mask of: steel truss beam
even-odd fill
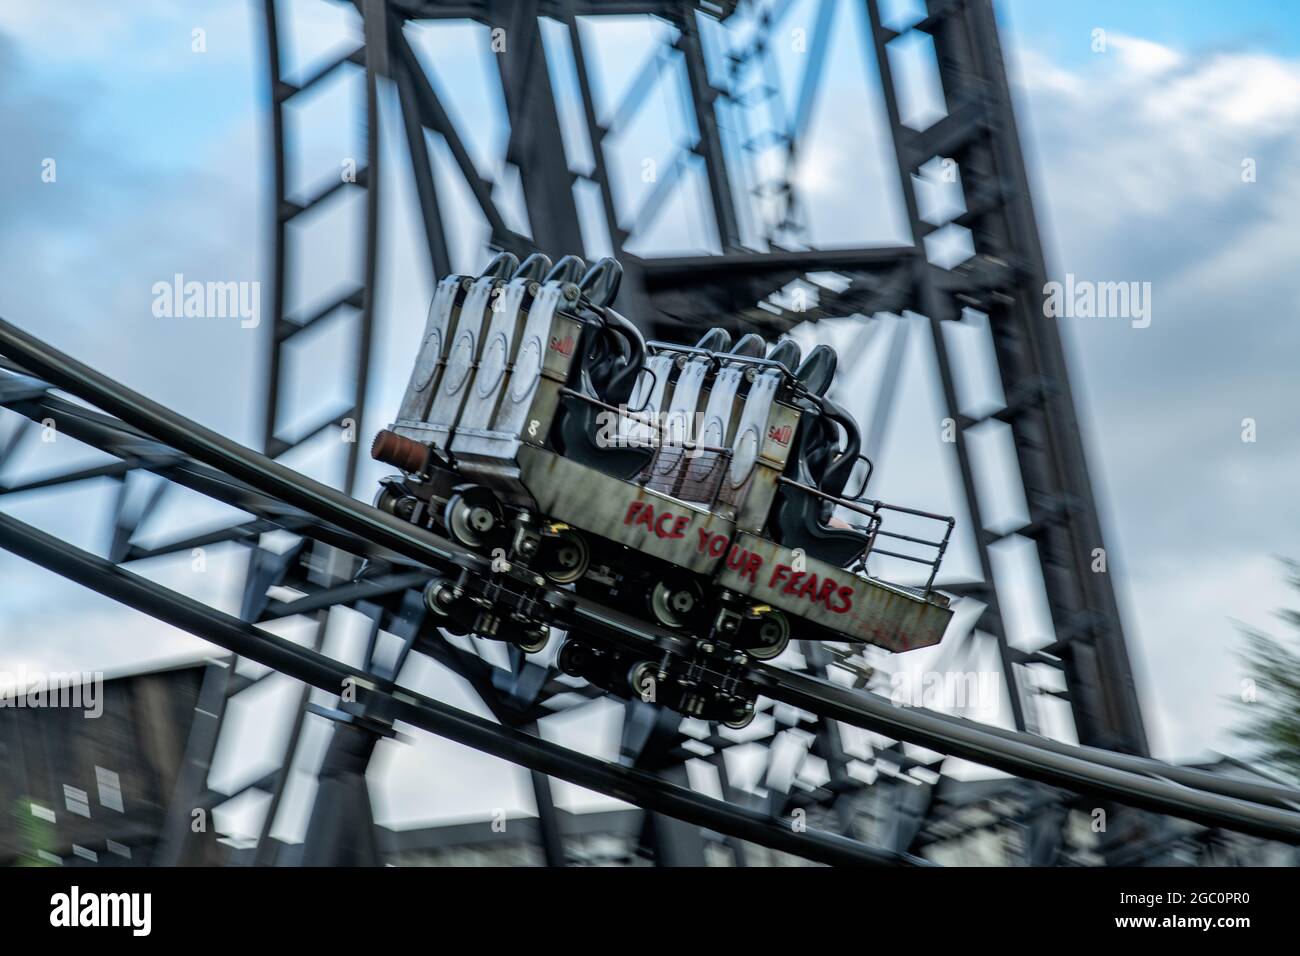
[[[576,175],[565,166],[554,105],[531,94],[548,82],[536,17],[550,16],[567,27],[594,166],[588,177],[598,188],[614,252],[629,265],[622,306],[662,337],[689,336],[681,328],[707,324],[782,329],[798,321],[848,314],[911,309],[928,317],[948,412],[959,424],[955,447],[963,490],[976,534],[982,581],[958,592],[985,604],[977,627],[996,641],[1015,727],[1031,726],[1022,678],[1027,663],[1061,668],[1080,741],[1143,755],[1148,751],[1110,581],[1088,569],[1093,549],[1102,545],[1057,330],[1034,312],[1045,274],[989,0],[932,1],[914,30],[933,36],[948,115],[924,131],[911,130],[901,119],[888,45],[899,35],[883,26],[875,0],[865,5],[914,246],[893,249],[748,251],[740,244],[738,209],[770,187],[746,176],[747,129],[738,126],[742,156],[727,156],[718,120],[723,113],[738,125],[746,116],[737,94],[744,70],[764,68],[782,11],[758,12],[754,43],[730,52],[729,88],[714,86],[704,61],[698,16],[731,13],[680,0],[612,5],[538,0],[508,10],[488,1],[469,4],[393,3],[387,40],[396,48],[391,67],[407,111],[407,132],[435,275],[446,271],[446,243],[423,143],[423,126],[442,134],[491,231],[493,245],[524,254],[539,246],[554,253],[546,237],[576,236],[571,198]],[[635,226],[618,220],[605,164],[606,135],[641,106],[651,82],[635,82],[604,125],[596,115],[578,16],[634,12],[658,16],[679,31],[672,50],[686,72],[698,140],[685,149],[702,159],[721,256],[660,260],[628,256],[623,247]],[[988,313],[1007,407],[990,417],[1011,426],[1031,515],[1021,533],[1036,544],[1057,640],[1029,654],[1010,645],[1002,621],[989,549],[999,538],[984,530],[967,432],[981,422],[961,416],[944,328],[966,306]],[[465,18],[508,29],[511,41],[499,60],[512,133],[507,157],[518,165],[525,146],[531,146],[524,191],[536,243],[510,230],[413,53],[402,36],[401,21]],[[920,250],[938,227],[919,218],[914,187],[922,165],[937,155],[959,164],[965,209],[953,222],[972,231],[976,257],[951,273],[928,263]],[[808,65],[795,108],[788,113],[767,94],[770,130],[785,147],[789,173],[816,97],[834,5],[818,4]],[[816,309],[794,314],[765,300],[794,281],[816,271],[835,271],[851,280],[838,294],[821,289]],[[787,177],[773,186],[784,202],[781,220],[759,229],[770,244],[777,231],[797,230],[799,203]]]
[[[956,449],[966,498],[979,540],[983,583],[964,592],[987,605],[978,625],[996,637],[1018,729],[1025,729],[1024,698],[1017,679],[1018,666],[1033,661],[1062,669],[1079,740],[1084,744],[1141,755],[1150,753],[1110,576],[1091,570],[1097,548],[1105,551],[1058,327],[1041,310],[1046,268],[1033,211],[991,0],[930,0],[925,18],[911,29],[932,36],[948,115],[922,131],[911,129],[901,117],[889,47],[901,35],[883,26],[877,3],[868,2],[871,38],[880,71],[906,208],[917,249],[939,227],[920,218],[915,183],[925,179],[921,166],[936,157],[956,161],[966,210],[952,222],[970,230],[976,257],[955,274],[918,261],[915,280],[922,311],[929,319],[947,407],[958,423]],[[1030,655],[1009,646],[996,595],[989,546],[1001,538],[984,530],[967,439],[969,430],[982,422],[958,415],[959,402],[943,330],[944,323],[958,320],[967,306],[987,314],[1007,407],[990,418],[1010,425],[1029,512],[1028,524],[1012,532],[1035,542],[1057,640]]]
[[[1094,750],[1035,739],[915,708],[900,708],[881,698],[809,676],[758,663],[751,678],[764,695],[815,714],[1057,786],[1107,797],[1138,806],[1275,839],[1300,841],[1300,812],[1284,808],[1300,806],[1300,793],[1252,784],[1253,793],[1267,796],[1268,804],[1226,795],[1239,784],[1125,755],[1095,756]],[[257,492],[299,502],[317,520],[370,539],[387,515],[357,501],[335,502],[332,491],[165,409],[0,319],[0,349],[15,363],[107,411],[119,413],[126,424],[200,459],[204,464],[248,481]],[[555,623],[647,652],[678,649],[681,639],[663,629],[645,626],[610,608],[580,600],[556,603]],[[481,561],[434,535],[421,531],[412,542],[391,534],[386,544],[401,544],[421,564],[432,569],[463,568],[501,588],[510,574],[495,574]],[[19,554],[39,553],[48,561],[59,543],[34,539],[23,528],[9,528]],[[110,562],[95,558],[98,572],[126,574]],[[1204,791],[1170,781],[1175,777],[1204,781]],[[82,566],[77,571],[86,584],[94,579]],[[371,673],[370,683],[383,687],[384,680]],[[294,653],[313,653],[286,641]],[[245,623],[228,617],[222,627]],[[25,401],[32,399],[24,382]]]
[[[1018,674],[1027,662],[1063,667],[1080,740],[1095,747],[1054,753],[1126,774],[1294,810],[1294,793],[1235,783],[1110,752],[1148,753],[1110,579],[1087,569],[1092,549],[1102,545],[1058,333],[1035,309],[1045,274],[989,0],[930,1],[925,19],[911,27],[933,36],[949,115],[920,133],[901,123],[887,48],[898,35],[882,26],[875,0],[866,3],[914,246],[881,249],[788,251],[770,243],[777,232],[798,233],[800,205],[788,177],[819,86],[831,0],[819,3],[810,63],[792,113],[773,113],[773,128],[787,151],[785,183],[753,183],[743,161],[725,149],[719,121],[735,90],[714,86],[704,61],[699,17],[730,15],[734,3],[531,0],[525,5],[358,0],[365,42],[293,84],[281,75],[276,4],[267,0],[268,68],[272,95],[276,237],[265,446],[271,458],[348,418],[361,423],[372,326],[378,217],[377,88],[390,79],[397,92],[434,276],[452,268],[424,131],[441,135],[498,247],[520,253],[581,251],[571,206],[574,174],[565,163],[536,17],[547,16],[566,26],[595,167],[586,176],[597,187],[613,249],[629,264],[623,307],[662,337],[691,335],[682,328],[708,323],[779,330],[803,320],[910,308],[928,317],[947,406],[960,426],[956,447],[965,495],[977,530],[983,582],[960,591],[986,604],[978,626],[997,640],[1018,729],[1029,724]],[[74,410],[33,383],[0,377],[10,397],[27,388],[26,415],[41,406],[123,460],[116,464],[12,485],[14,493],[99,476],[121,478],[142,467],[248,510],[253,522],[149,550],[130,542],[156,498],[131,515],[119,504],[111,560],[133,560],[223,541],[255,543],[261,532],[276,526],[312,536],[310,548],[367,555],[392,567],[392,578],[358,583],[316,580],[289,557],[256,550],[244,601],[250,618],[314,612],[319,628],[329,607],[388,600],[391,586],[452,552],[434,540],[369,515],[346,495],[322,486],[307,490],[294,473],[236,446],[195,440],[186,422],[160,444],[122,421]],[[656,14],[680,31],[667,56],[684,69],[699,137],[679,155],[702,162],[721,255],[665,259],[631,257],[623,247],[640,223],[618,221],[603,154],[610,129],[639,108],[648,85],[639,84],[605,124],[597,117],[577,17],[622,13]],[[988,314],[1007,406],[990,417],[1012,428],[1031,516],[1020,533],[1037,543],[1057,641],[1028,655],[1007,643],[995,589],[965,433],[979,422],[960,415],[943,329],[966,306]],[[402,31],[409,20],[466,18],[510,28],[512,40],[499,65],[512,130],[507,158],[521,168],[532,237],[512,232],[492,198],[493,183],[479,173]],[[352,184],[342,182],[302,202],[287,198],[284,107],[335,73],[365,67],[367,160]],[[314,315],[285,315],[287,227],[307,228],[312,213],[355,188],[366,191],[362,282]],[[357,312],[356,392],[342,414],[289,435],[279,429],[283,347],[337,310]],[[918,217],[913,176],[935,155],[958,162],[966,208],[952,223],[972,230],[976,257],[951,273],[925,262],[924,241],[938,227]],[[549,712],[551,693],[573,693],[522,665],[510,674],[449,643],[419,648],[467,676],[499,720],[524,729]],[[813,738],[812,751],[830,767],[831,783],[812,792],[772,781],[768,807],[775,816],[797,806],[826,808],[838,829],[849,832],[852,797],[865,789],[851,775],[833,721],[799,717],[777,722],[765,745],[787,731]],[[994,739],[1005,732],[980,726],[977,741],[942,735],[941,728],[850,707],[847,722],[927,746],[974,747],[990,765],[1121,799],[1134,795],[1092,775],[1044,773],[1042,761],[1013,759]],[[764,301],[790,283],[815,272],[834,272],[850,280],[842,292],[821,291],[816,309],[796,314]],[[755,229],[770,244],[763,252],[746,248],[739,237],[750,193],[774,189],[785,198],[778,221]],[[690,753],[680,732],[658,738],[637,757],[673,776]],[[545,786],[535,789],[549,863],[563,860],[557,830],[547,828]],[[768,19],[752,49],[733,51],[736,71],[758,63],[777,15]],[[1163,802],[1173,793],[1137,787],[1159,809],[1195,816],[1206,808]],[[728,797],[742,800],[725,777],[724,740],[713,733],[708,742]],[[100,405],[127,420],[150,420],[157,407]],[[291,603],[268,601],[265,589],[286,582],[305,594]],[[924,832],[901,824],[893,830],[900,849],[923,845]],[[293,741],[283,767],[268,785],[276,802],[293,756]],[[770,690],[776,699],[808,700],[778,678]],[[349,446],[344,490],[355,474],[356,443]],[[229,667],[224,698],[242,687]],[[912,766],[896,748],[876,755]],[[1048,753],[1066,745],[1031,738]],[[812,674],[825,675],[825,660],[809,662]],[[273,808],[264,825],[263,847],[275,816]],[[679,849],[660,843],[662,856]]]
[[[80,584],[288,676],[336,695],[355,687],[359,712],[378,711],[387,715],[386,723],[398,720],[516,764],[693,824],[820,862],[838,865],[925,865],[923,860],[862,845],[839,835],[812,830],[798,832],[784,822],[674,786],[650,774],[584,755],[525,733],[499,725],[415,693],[248,624],[159,585],[5,515],[0,515],[0,541],[4,548]]]

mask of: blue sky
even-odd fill
[[[1300,316],[1293,284],[1300,185],[1293,175],[1300,137],[1300,25],[1289,3],[1063,3],[1007,0],[997,7],[1050,271],[1094,279],[1151,281],[1156,311],[1148,330],[1104,320],[1062,320],[1119,591],[1153,743],[1162,756],[1182,758],[1229,746],[1238,620],[1273,629],[1272,611],[1290,600],[1274,555],[1300,555],[1294,476],[1300,469],[1300,388],[1293,369],[1300,350]],[[178,272],[197,279],[267,281],[271,246],[267,218],[269,148],[260,11],[242,0],[116,5],[53,0],[0,8],[0,206],[0,314],[181,411],[248,443],[260,442],[257,401],[264,335],[230,325],[159,321],[150,312],[151,285]],[[798,173],[813,237],[826,244],[899,241],[904,234],[889,146],[879,135],[879,98],[861,63],[861,18],[856,6],[841,2],[825,82]],[[0,663],[115,669],[202,651],[193,641],[0,554],[0,576],[23,585],[0,590]],[[386,182],[380,331],[365,435],[384,425],[400,391],[433,283],[419,253],[408,175]],[[394,820],[475,814],[485,784],[507,806],[528,805],[513,769],[425,740],[390,759],[396,768],[378,798]],[[928,352],[912,334],[898,419],[883,449],[878,494],[943,511],[953,491],[952,472],[932,438],[939,413],[922,379]],[[505,134],[481,27],[414,32],[413,39],[472,147],[485,164]],[[672,71],[607,154],[624,209],[643,196],[640,161],[671,162],[675,95]],[[290,171],[303,189],[337,174],[339,159],[357,154],[361,133],[343,110],[356,82],[345,77],[304,114],[303,166]],[[21,517],[101,548],[105,531],[69,516],[106,514],[107,486],[5,504]],[[594,59],[604,104],[617,98],[653,37],[643,22],[583,25],[607,51]],[[640,246],[708,249],[711,229],[688,179]],[[308,65],[348,38],[350,15],[318,0],[305,0],[315,15],[291,35],[287,72]],[[206,577],[164,565],[140,570],[229,608],[239,571],[233,555],[214,555]],[[481,231],[435,144],[459,269],[481,264]],[[312,248],[304,300],[351,267],[343,210],[334,237]],[[303,359],[318,372],[294,398],[307,411],[336,392],[337,343],[324,336]],[[224,517],[176,495],[153,532]],[[424,795],[450,753],[473,770],[429,809]],[[56,467],[74,454],[67,444],[23,448],[17,470]],[[410,677],[463,707],[476,706],[462,687],[431,671]],[[1043,627],[1030,608],[1011,624],[1023,641],[1041,643]],[[802,63],[783,50],[778,85],[791,99]],[[484,169],[498,180],[508,215],[521,216],[508,170]],[[810,5],[800,1],[786,15],[787,28],[811,22]],[[327,475],[327,452],[294,463]],[[385,127],[385,150],[402,150],[399,125]],[[57,160],[58,182],[40,182],[41,161]],[[1259,441],[1240,441],[1240,422],[1257,420]],[[1240,162],[1257,160],[1258,181],[1241,183]],[[864,380],[885,353],[876,346],[863,360]],[[1096,28],[1107,30],[1107,52],[1090,48]],[[193,52],[195,28],[205,30],[206,53]],[[598,750],[608,743],[588,734],[580,744]]]
[[[1008,0],[997,5],[1001,24],[1017,32],[1017,43],[1031,42],[1033,47],[1063,67],[1075,67],[1092,57],[1091,32],[1096,28],[1156,40],[1169,47],[1205,53],[1216,51],[1267,51],[1277,55],[1290,57],[1300,53],[1300,32],[1296,29],[1299,12],[1290,0],[1257,0],[1228,4],[1212,0],[1146,0],[1136,3],[1123,0],[1089,0],[1085,2],[1043,2],[1039,0]]]

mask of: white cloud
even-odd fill
[[[1247,131],[1285,132],[1290,130],[1300,109],[1300,67],[1294,62],[1260,54],[1222,53],[1209,57],[1194,68],[1170,76],[1162,95],[1151,100],[1147,107],[1151,114],[1172,119],[1191,118],[1202,123],[1211,122]]]
[[[1028,105],[1022,130],[1033,132],[1035,199],[1056,245],[1052,264],[1087,277],[1157,280],[1157,312],[1151,333],[1087,326],[1068,329],[1078,345],[1079,387],[1101,456],[1092,465],[1128,574],[1121,588],[1134,611],[1128,622],[1159,746],[1183,754],[1218,736],[1227,718],[1216,700],[1231,683],[1231,616],[1256,622],[1284,598],[1268,554],[1296,550],[1293,484],[1296,423],[1294,351],[1279,347],[1300,325],[1291,279],[1300,188],[1284,171],[1300,145],[1300,63],[1258,54],[1226,53],[1198,57],[1138,38],[1111,35],[1112,56],[1092,58],[1084,70],[1060,69],[1030,50],[1014,58]],[[15,273],[3,304],[23,306],[9,318],[130,314],[134,283],[164,273],[175,255],[244,273],[264,239],[256,171],[262,113],[198,156],[188,142],[177,147],[201,168],[191,179],[124,181],[123,193],[149,198],[109,229],[102,219],[60,219],[44,233],[0,236]],[[51,335],[81,337],[72,352],[98,356],[110,371],[202,418],[226,415],[236,428],[253,393],[241,374],[252,354],[242,342],[222,353],[178,339],[160,343],[150,325],[50,321]],[[487,805],[528,806],[517,772],[438,742],[388,750],[379,801],[386,819],[415,819],[422,813],[475,813]],[[20,40],[29,63],[48,55],[56,68],[117,62],[138,70],[155,56],[117,5],[6,5],[0,9],[0,30]],[[799,170],[825,233],[857,236],[865,218],[894,223],[888,202],[831,201],[849,182],[894,183],[868,122],[849,128],[837,99],[818,121],[838,128]],[[194,646],[176,631],[97,604],[62,614],[47,645],[72,664],[95,660],[84,635],[118,636],[118,650],[161,654]],[[1258,410],[1262,441],[1252,449],[1222,444],[1243,413],[1236,407]],[[1259,182],[1242,183],[1239,163],[1248,156],[1258,160]],[[133,368],[127,361],[146,337],[159,350]],[[450,795],[436,793],[450,764],[461,770]],[[76,112],[48,111],[56,126],[75,126]],[[1225,317],[1249,319],[1249,327],[1228,328]],[[189,15],[170,14],[165,22],[179,28]],[[188,369],[183,383],[169,373],[174,366]],[[241,23],[240,43],[257,42]],[[189,57],[187,41],[168,55]],[[0,647],[14,661],[20,646]],[[408,316],[416,328],[422,308]]]
[[[1110,34],[1107,39],[1107,46],[1117,52],[1127,68],[1137,74],[1151,76],[1167,72],[1181,65],[1185,61],[1182,55],[1166,46],[1152,41],[1121,34]]]
[[[1117,36],[1111,41],[1123,55],[1094,57],[1084,69],[1073,74],[1045,63],[1038,53],[1017,54],[1014,65],[1017,84],[1028,93],[1028,122],[1042,146],[1040,177],[1049,189],[1058,221],[1068,229],[1080,224],[1117,229],[1132,218],[1174,214],[1197,204],[1209,205],[1249,198],[1242,193],[1241,160],[1269,151],[1278,137],[1293,141],[1296,115],[1300,114],[1300,63],[1260,54],[1221,53],[1198,59],[1187,58],[1156,44]],[[1074,190],[1051,190],[1051,183],[1073,182]],[[1059,219],[1061,208],[1069,219]]]
[[[1090,425],[1091,470],[1107,520],[1115,573],[1153,741],[1163,755],[1186,757],[1210,746],[1231,747],[1232,710],[1223,701],[1236,687],[1237,619],[1268,627],[1271,611],[1290,599],[1273,555],[1297,554],[1300,510],[1293,493],[1300,427],[1300,384],[1294,376],[1300,306],[1293,289],[1294,223],[1300,215],[1300,185],[1283,171],[1300,148],[1300,62],[1259,53],[1223,52],[1200,55],[1129,37],[1110,37],[1115,56],[1096,56],[1071,72],[1044,63],[1035,51],[1016,52],[1011,61],[1050,272],[1100,280],[1142,280],[1153,282],[1153,321],[1149,330],[1086,319],[1068,322],[1077,400]],[[1241,441],[1241,419],[1250,416],[1270,430],[1255,443]],[[1243,159],[1254,159],[1256,182],[1243,181]]]

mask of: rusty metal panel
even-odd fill
[[[525,443],[538,446],[544,445],[560,402],[560,390],[563,384],[554,380],[547,374],[532,386],[532,400],[518,420],[525,422],[523,435],[492,431],[457,432],[455,442],[457,465],[462,474],[493,489],[505,503],[545,513],[522,480],[517,462],[521,448]]]
[[[392,430],[403,437],[419,442],[432,444],[441,449],[445,447],[448,430],[443,427],[435,427],[423,422],[407,422],[396,423]]]
[[[928,600],[889,585],[868,579],[807,556],[798,562],[792,550],[743,532],[738,535],[716,577],[720,585],[848,636],[899,652],[939,643],[953,613],[946,605],[948,599],[933,593]]]
[[[541,449],[525,445],[519,448],[519,462],[522,480],[536,499],[541,511],[552,518],[701,574],[711,574],[725,553],[725,544],[734,532],[734,524],[720,516],[637,485],[604,474]],[[720,539],[724,546],[710,545]]]

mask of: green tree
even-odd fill
[[[1283,609],[1277,613],[1296,633],[1288,640],[1278,639],[1255,629],[1242,626],[1245,645],[1241,653],[1246,670],[1246,678],[1254,684],[1244,684],[1241,699],[1244,721],[1235,731],[1237,736],[1249,742],[1259,763],[1300,782],[1300,647],[1300,609]],[[1300,591],[1300,561],[1283,561],[1291,585]]]
[[[39,850],[53,851],[55,844],[55,835],[53,825],[31,813],[32,799],[28,797],[22,797],[16,801],[10,810],[15,826],[16,841],[21,851],[14,863],[18,866],[43,867],[55,864],[40,856]]]

